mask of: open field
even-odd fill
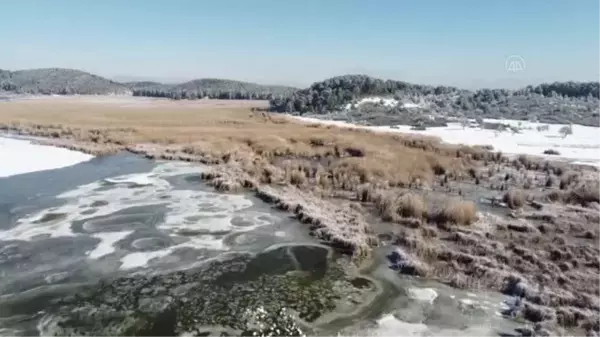
[[[522,156],[512,160],[482,148],[443,144],[436,138],[394,133],[386,133],[301,122],[284,116],[252,111],[253,101],[209,101],[175,102],[160,100],[113,97],[78,97],[28,100],[0,103],[0,130],[50,138],[47,142],[96,154],[127,150],[155,158],[196,161],[214,165],[214,170],[203,176],[210,184],[222,190],[251,189],[261,198],[293,213],[320,239],[362,261],[368,258],[372,246],[393,242],[407,251],[402,272],[437,279],[460,288],[489,288],[512,295],[525,294],[527,301],[521,317],[551,329],[558,327],[598,331],[600,289],[597,276],[600,271],[598,240],[599,207],[598,174],[593,169]]]
[[[182,152],[190,154],[201,154],[217,161],[226,155],[235,159],[255,155],[268,160],[303,158],[318,156],[324,158],[337,153],[336,165],[346,168],[348,179],[353,179],[348,175],[360,174],[388,180],[391,184],[407,184],[416,179],[427,180],[432,179],[434,167],[441,165],[451,169],[463,169],[468,163],[467,155],[471,152],[482,153],[469,148],[464,148],[465,156],[457,159],[455,147],[443,146],[434,139],[388,134],[374,136],[370,132],[295,122],[287,117],[250,112],[247,101],[205,101],[208,103],[156,101],[116,98],[115,101],[101,97],[88,99],[64,99],[36,100],[4,103],[1,107],[0,123],[37,135],[93,143],[101,150],[103,144],[106,149],[122,145],[154,143],[164,145],[183,144]],[[360,182],[365,182],[366,177],[362,177]],[[129,100],[136,102],[123,104]]]

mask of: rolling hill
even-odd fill
[[[12,71],[0,70],[0,89],[6,91],[24,94],[41,94],[45,95],[56,94],[62,95],[77,94],[88,95],[127,94],[131,94],[131,90],[123,84],[112,81],[102,77],[78,70],[58,68],[45,68],[43,69],[35,69]]]
[[[277,112],[320,115],[324,114],[335,115],[342,119],[359,120],[387,124],[420,123],[426,123],[434,117],[491,118],[505,118],[523,120],[536,120],[547,123],[574,123],[593,126],[600,126],[598,108],[600,89],[599,82],[558,82],[527,87],[518,90],[498,89],[463,90],[455,87],[422,85],[392,80],[384,80],[364,75],[347,75],[335,77],[314,83],[308,88],[297,91],[291,95],[283,97],[275,97],[270,100],[270,111]]]
[[[11,92],[16,94],[61,95],[79,94],[84,95],[128,95],[182,99],[214,98],[225,99],[259,99],[264,100],[276,97],[290,95],[298,89],[292,87],[267,85],[223,79],[206,78],[193,80],[188,82],[177,84],[165,84],[157,82],[146,81],[121,83],[79,70],[60,68],[45,68],[41,69],[34,69],[11,71],[0,69],[0,91]]]

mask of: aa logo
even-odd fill
[[[511,72],[515,73],[524,71],[526,67],[525,61],[521,56],[515,55],[510,55],[505,61],[505,68],[507,72]]]

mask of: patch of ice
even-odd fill
[[[360,332],[357,336],[361,335],[378,336],[417,336],[421,337],[446,336],[490,336],[494,335],[494,330],[488,323],[475,324],[459,329],[430,327],[422,323],[410,323],[400,320],[390,313],[377,320],[377,327]]]
[[[475,301],[470,299],[464,298],[466,299],[461,299],[460,301],[463,305],[467,306],[471,306],[475,304],[477,302]]]
[[[410,323],[402,321],[398,319],[391,314],[387,314],[377,320],[378,328],[372,330],[368,332],[369,335],[374,336],[423,336],[428,335],[429,331],[428,327],[424,324],[420,323]]]
[[[217,239],[211,235],[200,235],[191,237],[190,236],[189,240],[180,244],[154,251],[136,252],[129,253],[120,259],[121,263],[120,269],[126,270],[144,267],[148,265],[148,263],[154,259],[161,258],[169,255],[179,248],[187,248],[200,249],[204,248],[214,250],[225,250],[226,248],[221,239]]]
[[[33,144],[28,140],[0,137],[0,177],[7,177],[15,175],[34,172],[61,168],[71,166],[91,159],[94,156],[62,148],[43,145]]]
[[[142,174],[133,174],[131,175],[127,175],[115,178],[109,178],[103,179],[107,182],[115,184],[127,184],[143,186],[154,185],[158,183],[158,180],[152,178],[148,175]]]
[[[163,257],[169,255],[172,251],[172,249],[168,248],[159,250],[146,252],[136,252],[130,253],[125,256],[121,259],[121,265],[120,269],[126,270],[131,269],[143,267],[147,265],[150,260],[157,258]]]
[[[134,231],[123,231],[119,232],[104,232],[96,233],[91,235],[92,237],[100,239],[100,242],[94,250],[92,250],[87,253],[88,257],[92,259],[98,259],[102,257],[110,254],[115,251],[114,244],[119,241],[130,235]]]
[[[434,289],[430,288],[420,288],[412,287],[407,290],[408,292],[408,296],[411,298],[421,301],[423,301],[431,303],[437,298],[438,294]]]
[[[156,251],[146,252],[133,252],[123,257],[121,269],[128,269],[145,266],[150,260],[168,255],[179,248],[207,249],[224,251],[228,249],[223,242],[223,233],[248,231],[274,222],[277,218],[269,214],[251,210],[240,212],[252,206],[252,201],[243,195],[223,194],[198,190],[175,190],[164,177],[198,172],[203,168],[191,164],[170,162],[160,164],[149,173],[125,175],[90,183],[60,194],[57,198],[62,199],[67,203],[60,206],[43,210],[18,219],[15,227],[0,232],[0,240],[23,240],[30,241],[41,235],[53,237],[64,237],[80,235],[87,235],[100,239],[100,244],[88,253],[89,258],[97,259],[114,252],[114,244],[130,234],[132,230],[112,230],[108,232],[100,231],[105,227],[120,219],[124,226],[132,221],[129,215],[123,214],[110,219],[96,218],[110,215],[131,207],[155,205],[164,205],[167,209],[164,221],[156,225],[157,229],[178,239],[182,243]],[[71,227],[74,221],[81,222],[83,233],[74,233]],[[186,231],[195,235],[183,235],[180,231]],[[130,188],[133,183],[137,188]]]

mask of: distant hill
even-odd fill
[[[135,82],[122,82],[125,86],[131,89],[140,89],[153,87],[157,87],[166,86],[163,84],[158,82],[150,81],[141,81],[137,82],[133,81]]]
[[[198,79],[179,84],[169,85],[152,82],[138,82],[128,83],[128,85],[133,91],[133,95],[139,96],[162,97],[177,99],[197,99],[205,97],[219,99],[254,99],[267,100],[276,97],[283,97],[288,96],[298,90],[297,88],[283,86],[263,85],[253,83],[222,79],[207,78],[205,79]]]
[[[0,70],[0,89],[11,92],[26,94],[40,94],[44,95],[55,94],[63,95],[76,94],[81,94],[85,95],[90,94],[100,95],[115,94],[131,94],[131,90],[121,83],[115,82],[102,77],[78,70],[58,68],[47,68],[43,69],[35,69],[12,71]]]
[[[276,97],[288,96],[299,89],[291,87],[266,85],[222,79],[199,79],[179,84],[166,84],[150,81],[142,81],[121,83],[79,70],[59,68],[46,68],[42,69],[35,69],[12,71],[0,69],[0,91],[22,94],[31,94],[48,95],[52,94],[65,95],[77,94],[86,95],[127,95],[184,99],[214,98],[223,99],[255,99],[266,100]]]
[[[378,79],[365,75],[346,75],[335,77],[314,83],[308,88],[300,90],[286,97],[275,97],[270,100],[270,110],[276,112],[287,112],[301,114],[335,114],[347,119],[368,121],[376,119],[382,123],[407,122],[421,123],[435,116],[486,118],[532,119],[547,123],[575,123],[594,126],[599,126],[600,122],[598,108],[600,89],[599,82],[558,82],[527,87],[519,90],[496,89],[464,90],[453,87],[420,85],[399,81]]]
[[[283,98],[276,98],[271,101],[271,106],[274,111],[284,112],[285,111],[290,112],[294,111],[303,112],[321,113],[336,110],[361,99],[361,98],[377,96],[384,97],[392,97],[399,94],[406,95],[456,94],[462,91],[457,88],[440,86],[436,87],[424,85],[411,84],[406,82],[390,80],[384,80],[364,75],[345,75],[330,78],[323,81],[314,83],[308,88],[296,92],[291,96]]]

